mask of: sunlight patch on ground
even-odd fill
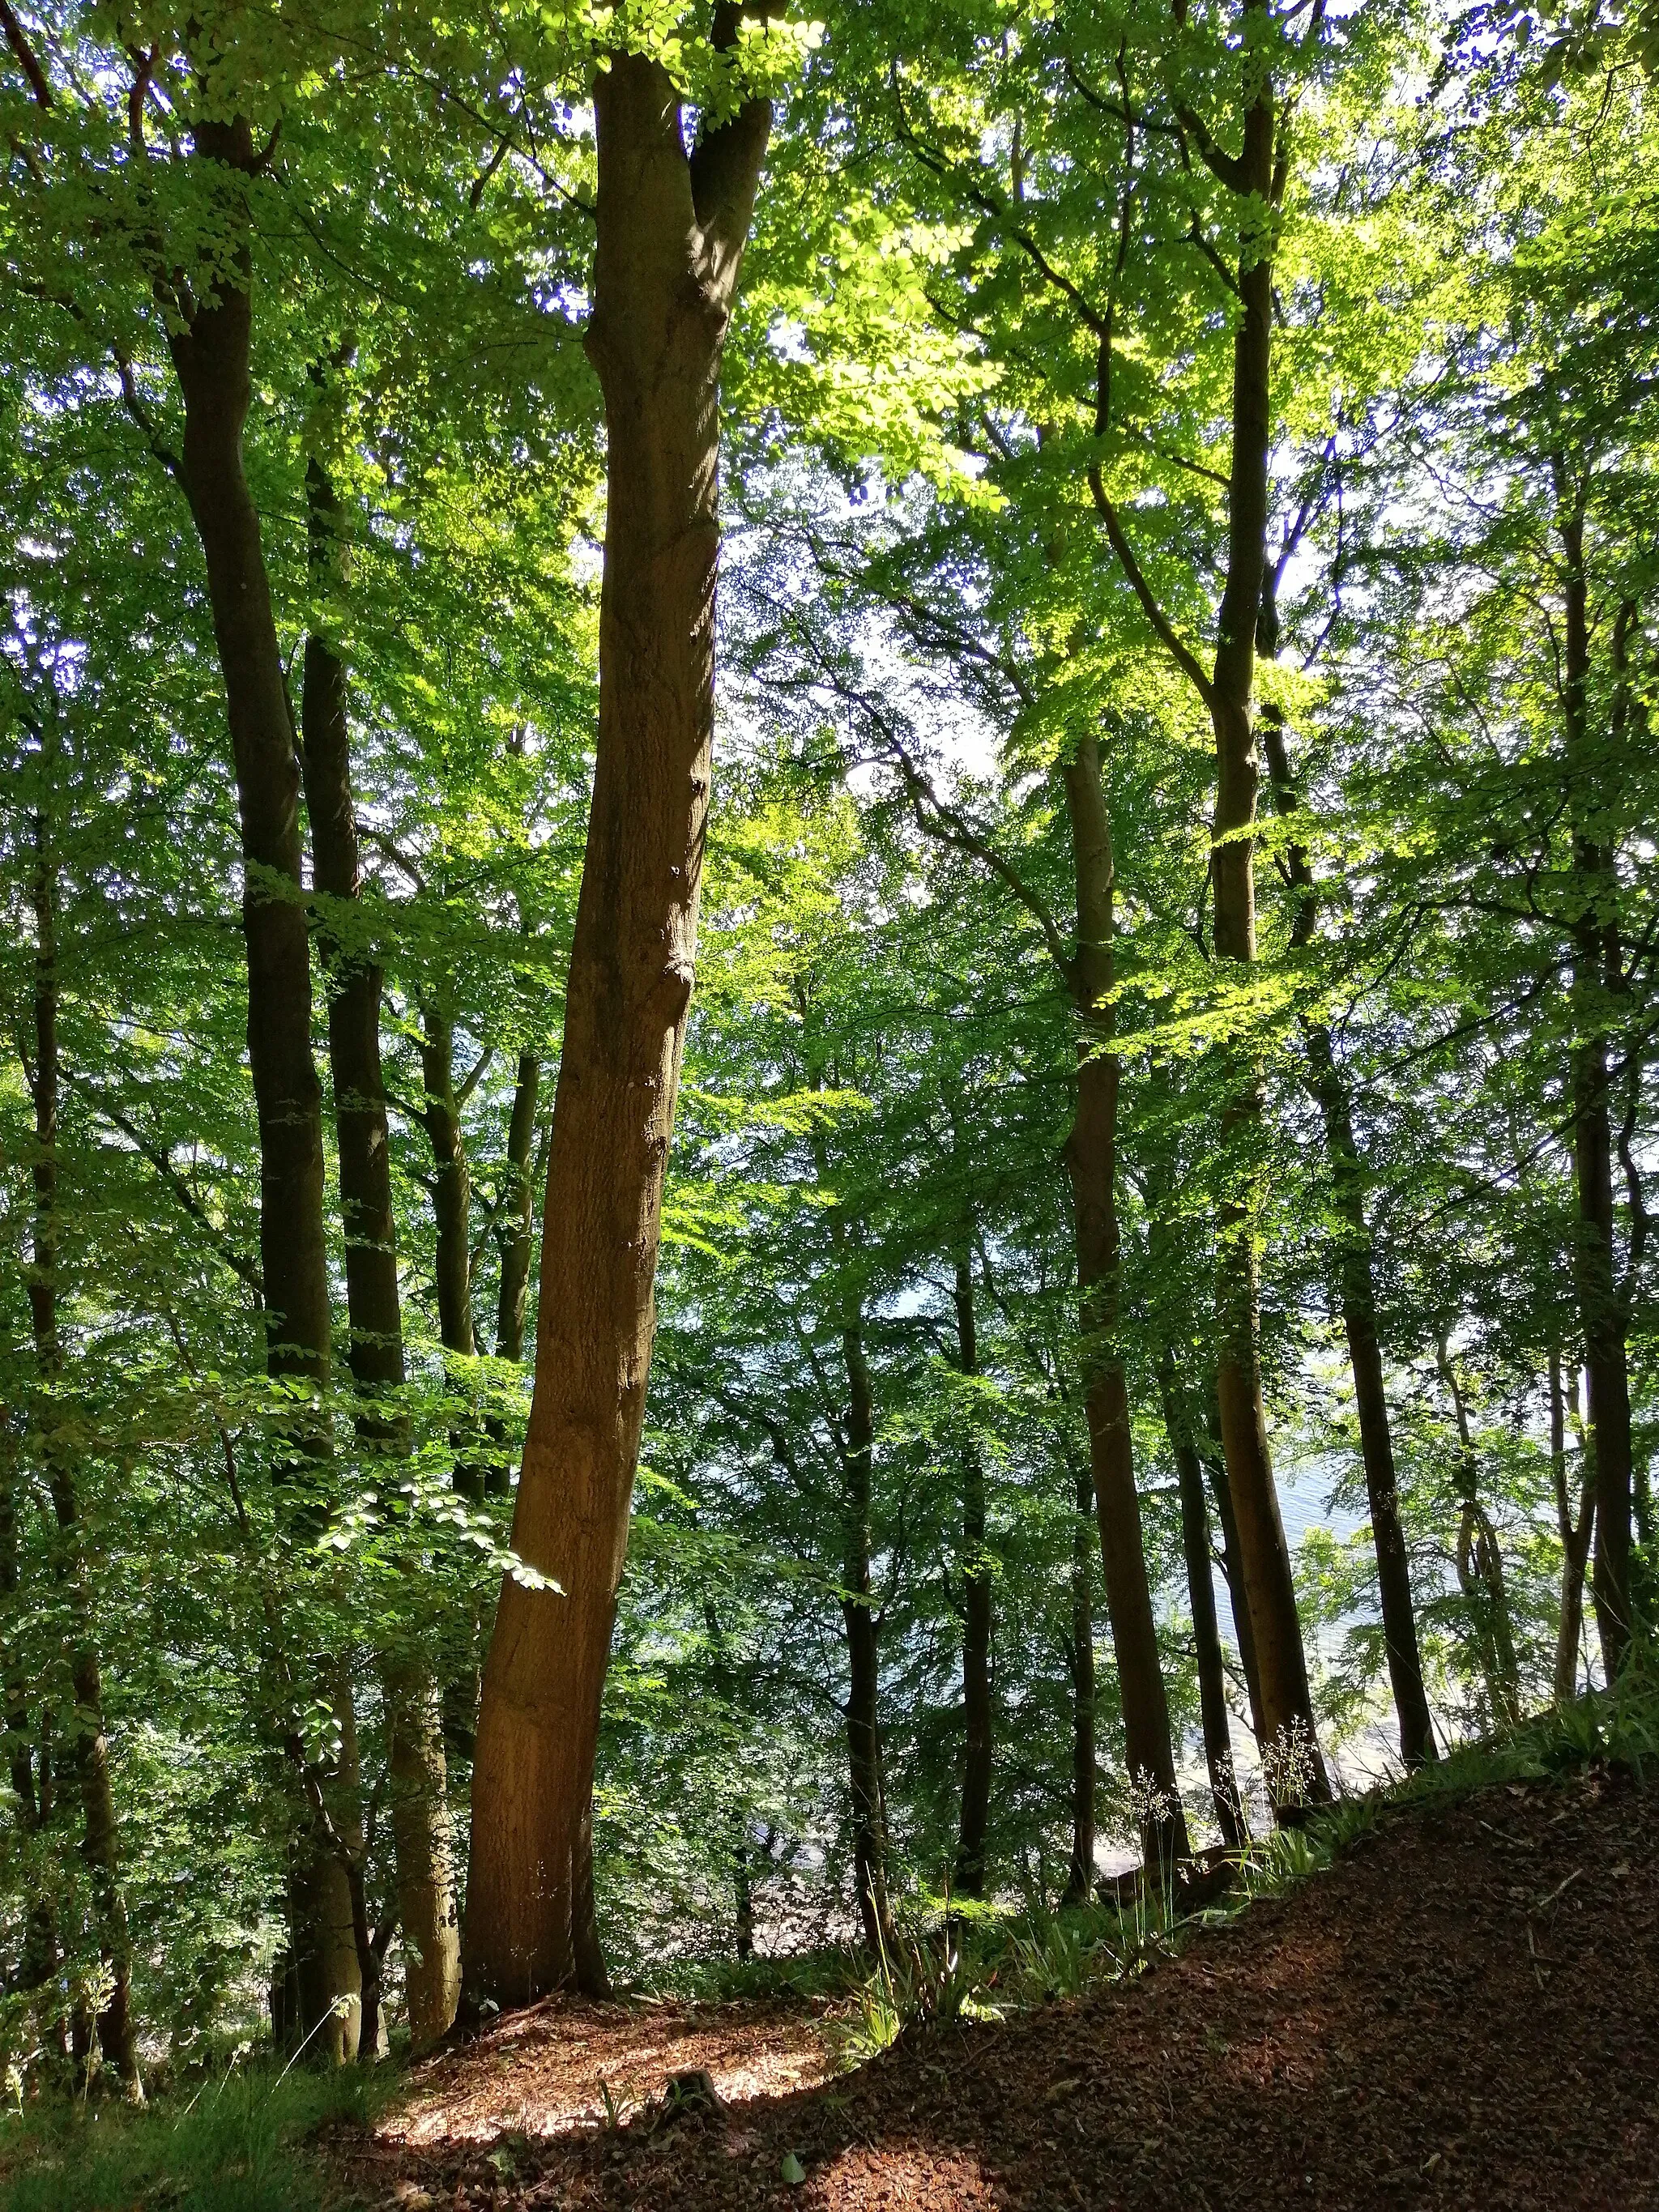
[[[507,2134],[546,2137],[622,2121],[662,2093],[671,2076],[702,2069],[711,2075],[720,2097],[732,2104],[822,2083],[836,2070],[822,2010],[799,2006],[606,2006],[561,1998],[510,2020],[474,2045],[445,2053],[415,2069],[410,2093],[376,2130],[382,2141],[416,2146],[493,2140]]]

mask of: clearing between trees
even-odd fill
[[[1257,1898],[1235,1923],[1189,1929],[1179,1948],[1127,1982],[1006,2018],[908,2028],[891,2048],[851,2074],[836,2072],[834,2008],[821,1999],[624,2006],[556,1998],[414,2069],[406,2096],[370,2130],[336,2133],[329,2159],[347,2193],[377,2207],[575,2206],[894,2208],[1044,2207],[1446,2206],[1633,2208],[1659,2204],[1659,1855],[1654,1851],[1655,1793],[1619,1767],[1604,1765],[1378,1812],[1327,1872],[1282,1896]],[[667,2088],[703,2069],[720,2105]]]

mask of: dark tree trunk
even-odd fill
[[[1573,1516],[1568,1479],[1565,1441],[1566,1410],[1559,1352],[1553,1349],[1549,1358],[1551,1460],[1559,1528],[1563,1548],[1563,1579],[1553,1683],[1554,1702],[1565,1705],[1576,1692],[1583,1624],[1583,1589],[1595,1515],[1593,1463],[1585,1466],[1577,1522]],[[1570,1390],[1576,1413],[1577,1394],[1576,1378]]]
[[[886,1887],[886,1837],[878,1710],[878,1627],[873,1606],[871,1579],[872,1498],[874,1428],[873,1396],[860,1322],[855,1316],[843,1332],[842,1344],[849,1390],[842,1462],[845,1489],[843,1501],[842,1611],[849,1658],[846,1723],[857,1902],[866,1944],[873,1954],[891,1949],[893,1930]]]
[[[769,103],[750,100],[686,154],[678,94],[658,62],[618,52],[594,81],[598,162],[594,306],[586,343],[604,392],[608,438],[607,527],[601,603],[599,724],[588,839],[573,944],[546,1196],[534,1395],[512,1537],[519,1557],[562,1586],[556,1593],[504,1579],[486,1671],[477,1744],[464,1968],[467,2005],[523,2003],[583,1975],[574,1931],[602,1693],[628,1522],[649,1361],[662,1187],[690,991],[712,742],[720,356],[771,118]],[[740,11],[720,9],[714,35],[733,44]]]
[[[1139,1826],[1149,1866],[1185,1856],[1188,1845],[1179,1794],[1135,1482],[1129,1403],[1122,1361],[1115,1341],[1119,1316],[1120,1247],[1115,1190],[1116,1120],[1119,1063],[1112,1047],[1113,856],[1097,744],[1085,733],[1064,772],[1076,877],[1077,949],[1072,973],[1079,1022],[1076,1113],[1065,1150],[1072,1188],[1079,1270],[1085,1392],[1108,1607],[1119,1673],[1130,1783],[1144,1808]]]
[[[977,1437],[970,1434],[963,1449],[963,1658],[965,1741],[958,1838],[953,1881],[957,1893],[977,1899],[983,1894],[993,1755],[992,1688],[991,1684],[992,1581],[986,1552],[987,1519],[984,1464]],[[979,1372],[970,1247],[966,1240],[955,1255],[954,1290],[960,1370],[966,1376]]]
[[[1605,805],[1589,723],[1590,636],[1589,587],[1584,541],[1586,487],[1569,489],[1567,470],[1557,461],[1557,526],[1564,550],[1565,610],[1562,700],[1574,873],[1572,1000],[1575,1041],[1571,1057],[1573,1167],[1578,1218],[1573,1265],[1584,1344],[1595,1499],[1592,1589],[1606,1677],[1610,1683],[1620,1671],[1632,1632],[1629,1575],[1632,1510],[1632,1458],[1626,1302],[1618,1281],[1608,1076],[1614,1006],[1622,994],[1616,854],[1595,833]],[[1615,663],[1624,659],[1630,621],[1622,609],[1613,636]],[[1615,709],[1622,716],[1629,684],[1619,666]]]
[[[1165,1428],[1176,1470],[1182,1511],[1182,1541],[1194,1629],[1201,1721],[1207,1769],[1218,1823],[1225,1844],[1235,1848],[1243,1841],[1243,1826],[1226,1702],[1224,1663],[1215,1602],[1210,1534],[1202,1468],[1180,1400],[1173,1361],[1166,1350],[1160,1360],[1160,1388]]]
[[[75,1480],[74,1457],[52,1395],[63,1380],[64,1365],[58,1314],[59,1246],[58,1154],[59,1070],[57,862],[45,813],[34,820],[35,863],[31,890],[36,928],[33,1082],[34,1123],[33,1245],[27,1291],[40,1393],[38,1418],[58,1535],[58,1571],[68,1601],[70,1667],[75,1703],[70,1730],[71,1757],[82,1811],[82,1853],[88,1867],[101,1962],[111,1978],[108,1997],[95,2022],[100,2048],[134,2102],[143,2097],[131,1999],[131,1948],[105,1730],[100,1668],[94,1627],[94,1605]]]
[[[1221,1539],[1221,1563],[1226,1583],[1251,1718],[1252,1733],[1259,1747],[1265,1740],[1261,1690],[1249,1610],[1245,1600],[1236,1518],[1234,1515],[1231,1487],[1218,1440],[1218,1414],[1212,1413],[1212,1451],[1201,1455],[1217,1514]]]
[[[305,1478],[327,1452],[326,1419],[320,1403],[330,1381],[330,1316],[325,1231],[321,1091],[312,1054],[310,952],[302,888],[297,750],[256,511],[243,466],[242,437],[251,400],[251,247],[246,186],[259,166],[246,118],[195,122],[192,159],[205,191],[220,204],[228,223],[229,247],[218,269],[218,289],[168,321],[168,341],[185,411],[179,477],[201,543],[228,711],[244,866],[243,922],[248,965],[248,1039],[260,1148],[260,1237],[269,1373],[276,1379],[307,1387],[317,1411],[295,1417],[283,1474],[300,1495],[291,1510],[299,1526],[313,1522],[318,1506],[304,1498]],[[301,1910],[318,1913],[314,1925],[295,1925],[295,1945],[303,1960],[336,1960],[344,1876],[325,1850],[302,1844],[305,1863],[295,1888]]]
[[[434,1274],[441,1343],[446,1350],[470,1358],[477,1349],[471,1297],[471,1176],[461,1121],[461,1103],[453,1076],[454,1024],[449,1014],[430,1002],[422,1008],[422,1121],[434,1160],[433,1203],[435,1236]]]
[[[539,1056],[527,1046],[519,1054],[506,1151],[506,1182],[496,1224],[500,1270],[495,1338],[495,1357],[517,1362],[523,1355],[528,1284],[533,1252],[532,1238],[534,1181],[532,1164],[540,1072]]]
[[[1094,1492],[1091,1470],[1086,1463],[1077,1470],[1071,1588],[1072,1617],[1069,1655],[1073,1691],[1072,1853],[1062,1903],[1082,1905],[1091,1899],[1095,1879],[1097,1766],[1096,1738],[1096,1675],[1091,1581],[1092,1559],[1097,1531],[1094,1526]]]
[[[380,1036],[382,972],[340,926],[343,908],[361,899],[362,872],[355,816],[346,668],[325,635],[313,631],[306,641],[302,708],[304,787],[312,833],[313,889],[320,907],[319,941],[329,982],[328,1031],[345,1257],[350,1375],[366,1409],[358,1424],[360,1441],[371,1453],[404,1449],[407,1428],[394,1399],[404,1379],[396,1232]],[[459,1987],[459,1937],[443,1742],[434,1718],[434,1690],[428,1668],[410,1656],[384,1668],[393,1838],[411,2037],[416,2049],[435,2041],[452,2024]],[[344,574],[338,507],[326,473],[313,457],[307,470],[309,551],[313,586],[325,599]],[[360,1865],[355,1869],[354,1929],[359,1939],[364,2025],[359,2055],[374,2057],[380,1960],[368,1950]]]
[[[1217,1397],[1238,1539],[1239,1565],[1254,1634],[1268,1767],[1297,1779],[1288,1786],[1295,1797],[1326,1801],[1330,1791],[1317,1739],[1291,1569],[1268,1449],[1260,1358],[1259,1210],[1255,1161],[1263,1109],[1259,1074],[1252,1057],[1241,1068],[1222,1131],[1236,1164],[1237,1188],[1223,1204],[1218,1224]],[[1218,778],[1212,847],[1215,953],[1224,980],[1230,963],[1247,971],[1256,959],[1254,863],[1258,780],[1254,685],[1257,624],[1266,574],[1273,296],[1272,252],[1267,242],[1248,244],[1240,259],[1231,411],[1233,440],[1228,501],[1227,567],[1208,701],[1216,746]],[[1265,74],[1244,121],[1242,152],[1230,182],[1236,193],[1265,207],[1276,204],[1274,86]],[[1247,240],[1261,239],[1260,225],[1248,225]]]
[[[1364,1168],[1355,1138],[1349,1100],[1328,1026],[1317,1021],[1303,1024],[1313,1090],[1324,1123],[1335,1208],[1343,1228],[1338,1284],[1357,1407],[1389,1671],[1398,1720],[1402,1761],[1410,1771],[1437,1757],[1422,1670],[1376,1315],[1371,1236],[1364,1209]],[[1299,842],[1290,844],[1285,858],[1295,903],[1291,935],[1293,951],[1311,942],[1317,915],[1316,886],[1306,850]],[[1261,718],[1264,747],[1279,813],[1292,820],[1297,810],[1279,718],[1270,710]],[[1264,601],[1265,646],[1276,646],[1277,616],[1269,598]]]

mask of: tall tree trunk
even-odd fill
[[[1357,1407],[1388,1664],[1404,1765],[1412,1771],[1437,1757],[1421,1663],[1376,1322],[1371,1235],[1364,1210],[1364,1169],[1354,1133],[1349,1100],[1328,1024],[1307,1020],[1303,1025],[1313,1091],[1323,1120],[1336,1212],[1343,1226],[1339,1277],[1340,1304]],[[1306,848],[1298,840],[1289,846],[1285,858],[1295,904],[1291,934],[1292,951],[1302,951],[1312,940],[1317,914],[1316,886]],[[1261,733],[1279,813],[1288,821],[1297,813],[1280,717],[1269,709],[1261,717]],[[1271,592],[1264,593],[1260,643],[1267,658],[1277,649],[1277,614]]]
[[[1240,1068],[1222,1134],[1237,1164],[1238,1188],[1222,1205],[1217,1249],[1218,1392],[1223,1443],[1237,1528],[1242,1574],[1253,1628],[1270,1769],[1295,1778],[1293,1795],[1323,1802],[1330,1794],[1317,1736],[1291,1571],[1268,1447],[1260,1358],[1259,1208],[1255,1161],[1263,1109],[1260,1078],[1252,1055]],[[1232,967],[1247,973],[1256,959],[1254,863],[1258,779],[1254,684],[1257,623],[1266,574],[1271,413],[1271,343],[1273,306],[1272,250],[1259,222],[1247,222],[1239,266],[1231,411],[1233,441],[1229,487],[1227,568],[1208,702],[1216,746],[1218,780],[1212,842],[1215,953],[1224,984]],[[1234,192],[1265,208],[1276,204],[1283,188],[1275,173],[1275,88],[1265,71],[1244,122],[1242,152],[1230,181]]]
[[[64,1375],[58,1312],[59,1241],[58,1176],[58,872],[48,818],[43,811],[34,817],[35,863],[31,890],[36,929],[33,1079],[34,1127],[33,1243],[28,1297],[40,1392],[37,1416],[58,1539],[58,1571],[68,1601],[68,1657],[74,1700],[70,1742],[83,1820],[82,1850],[88,1871],[101,1963],[110,1978],[109,1993],[96,2023],[100,2049],[134,2102],[143,2099],[131,1997],[131,1950],[104,1719],[100,1667],[94,1627],[94,1605],[71,1452],[53,1396]]]
[[[359,1422],[359,1439],[368,1451],[399,1452],[406,1446],[406,1427],[394,1403],[404,1376],[396,1235],[380,1033],[382,976],[377,963],[350,949],[349,936],[331,924],[329,902],[354,902],[361,898],[362,874],[355,816],[346,671],[328,637],[313,630],[306,641],[302,704],[304,781],[312,836],[313,890],[324,903],[318,939],[329,981],[328,1032],[344,1246],[351,1376],[367,1409]],[[459,1932],[442,1735],[435,1722],[436,1691],[428,1668],[411,1654],[383,1663],[392,1830],[411,2039],[417,2050],[442,2036],[453,2019],[459,1989]],[[343,576],[338,507],[326,473],[313,458],[307,477],[309,551],[313,585],[325,598]],[[359,1973],[371,1987],[379,1960],[363,1957]],[[374,2055],[374,2024],[365,2019],[366,2056]]]
[[[1220,1552],[1250,1715],[1252,1734],[1259,1749],[1266,1740],[1261,1689],[1249,1609],[1245,1596],[1237,1528],[1225,1464],[1219,1443],[1218,1412],[1212,1411],[1211,1420],[1212,1450],[1200,1453],[1215,1505],[1221,1540]]]
[[[977,1437],[969,1434],[963,1447],[963,1659],[965,1737],[959,1828],[953,1879],[957,1893],[975,1898],[983,1895],[993,1753],[991,1657],[993,1597],[989,1565],[986,1552],[987,1519],[984,1463]],[[954,1291],[960,1371],[969,1377],[979,1373],[970,1243],[965,1236],[954,1259]]]
[[[871,1577],[872,1499],[874,1429],[873,1396],[859,1316],[854,1313],[843,1330],[842,1345],[848,1385],[848,1401],[842,1457],[845,1489],[843,1501],[842,1609],[848,1656],[848,1687],[846,1723],[857,1900],[866,1946],[873,1952],[890,1951],[893,1932],[886,1883],[886,1833],[878,1712],[878,1630],[872,1603]]]
[[[1552,1692],[1557,1705],[1568,1702],[1576,1692],[1583,1624],[1583,1585],[1595,1516],[1594,1464],[1587,1456],[1577,1517],[1574,1520],[1567,1473],[1566,1408],[1559,1352],[1551,1349],[1548,1376],[1552,1468],[1559,1528],[1563,1548],[1563,1577]],[[1577,1392],[1576,1376],[1570,1388],[1576,1414]]]
[[[1073,986],[1079,1018],[1076,1111],[1065,1150],[1072,1188],[1079,1282],[1085,1392],[1108,1607],[1119,1673],[1131,1785],[1142,1808],[1139,1825],[1149,1867],[1186,1856],[1188,1847],[1176,1776],[1135,1482],[1129,1403],[1122,1361],[1115,1340],[1119,1317],[1120,1245],[1115,1194],[1116,1113],[1120,1063],[1112,1046],[1114,859],[1097,740],[1085,733],[1064,773],[1076,876],[1077,938]]]
[[[260,167],[246,118],[194,122],[192,157],[204,191],[222,208],[229,236],[213,291],[191,301],[175,301],[167,319],[169,345],[184,404],[185,428],[179,473],[203,549],[216,640],[225,689],[244,864],[243,924],[247,953],[249,1047],[260,1148],[260,1233],[268,1368],[274,1379],[306,1387],[317,1410],[296,1419],[283,1473],[299,1494],[295,1521],[308,1525],[317,1511],[305,1480],[327,1451],[323,1400],[330,1380],[330,1316],[325,1231],[320,1087],[312,1054],[310,953],[302,889],[297,750],[256,511],[243,466],[242,436],[251,401],[251,244],[246,186]],[[318,1917],[294,1931],[301,1959],[335,1960],[341,1899],[328,1893],[340,1871],[313,1838],[294,1890],[300,1910]]]
[[[1593,1593],[1606,1678],[1611,1683],[1619,1674],[1632,1630],[1630,1596],[1632,1470],[1626,1305],[1617,1279],[1608,1066],[1613,1007],[1621,990],[1616,855],[1595,831],[1604,811],[1603,781],[1589,725],[1590,633],[1589,580],[1584,543],[1586,485],[1570,485],[1565,466],[1556,461],[1557,526],[1564,551],[1565,607],[1562,700],[1577,910],[1572,919],[1574,1042],[1571,1056],[1573,1170],[1578,1214],[1574,1270],[1583,1338],[1595,1498]],[[1614,636],[1614,662],[1623,659],[1631,620],[1621,608]]]
[[[1176,1470],[1182,1513],[1182,1540],[1194,1630],[1202,1732],[1212,1800],[1224,1842],[1236,1848],[1244,1837],[1231,1747],[1224,1659],[1215,1602],[1212,1560],[1203,1472],[1180,1398],[1173,1359],[1166,1349],[1161,1356],[1159,1382],[1165,1428]]]
[[[1096,1674],[1091,1581],[1092,1555],[1097,1537],[1093,1476],[1086,1462],[1077,1468],[1071,1589],[1072,1617],[1069,1656],[1073,1692],[1072,1853],[1062,1903],[1085,1905],[1092,1899],[1095,1879],[1097,1779],[1096,1711]]]
[[[649,1362],[662,1188],[692,976],[712,740],[720,356],[770,122],[769,102],[749,100],[686,155],[678,94],[658,62],[617,52],[594,80],[598,157],[595,300],[586,343],[604,392],[608,440],[607,526],[600,615],[600,706],[593,793],[571,959],[546,1195],[534,1395],[512,1533],[517,1554],[557,1589],[504,1579],[486,1671],[477,1746],[464,1967],[467,2005],[524,2003],[576,1978],[577,1863],[591,1801],[600,1703],[622,1566]],[[714,26],[721,46],[736,44],[740,10],[722,6]]]

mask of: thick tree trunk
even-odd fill
[[[1563,1575],[1553,1690],[1556,1705],[1566,1704],[1576,1693],[1583,1625],[1583,1588],[1595,1516],[1593,1462],[1585,1467],[1577,1518],[1574,1521],[1568,1480],[1565,1437],[1566,1409],[1559,1352],[1553,1349],[1549,1358],[1551,1460],[1559,1527],[1563,1549]],[[1576,1413],[1577,1395],[1576,1379],[1571,1393]]]
[[[963,1661],[965,1739],[959,1827],[953,1882],[957,1893],[978,1899],[983,1894],[993,1754],[992,1688],[991,1685],[992,1582],[986,1551],[987,1521],[984,1464],[977,1437],[969,1435],[963,1448]],[[954,1290],[960,1370],[966,1376],[979,1372],[970,1248],[966,1240],[955,1255]]]
[[[406,1429],[394,1401],[404,1376],[397,1248],[380,1035],[382,975],[375,963],[352,950],[328,903],[357,902],[362,881],[352,784],[346,672],[327,637],[313,631],[306,642],[302,711],[305,793],[312,833],[313,889],[323,905],[319,943],[329,981],[328,1031],[346,1267],[349,1365],[355,1388],[367,1405],[358,1431],[366,1449],[398,1452],[405,1446]],[[459,1989],[459,1934],[442,1736],[433,1720],[436,1694],[428,1671],[411,1658],[384,1668],[393,1837],[411,2036],[417,2050],[442,2036],[453,2021]],[[325,472],[313,458],[307,468],[309,548],[313,583],[325,594],[343,569],[337,505]],[[365,2023],[368,2056],[374,2056],[374,2024]]]
[[[866,1942],[873,1954],[890,1950],[894,1934],[886,1887],[886,1833],[878,1711],[879,1649],[871,1583],[872,1504],[874,1428],[873,1395],[860,1322],[855,1315],[843,1331],[842,1346],[849,1388],[843,1451],[843,1615],[848,1656],[848,1693],[845,1710],[857,1903]]]
[[[476,1754],[465,1961],[466,2005],[524,2003],[576,1978],[580,1843],[589,1816],[600,1703],[628,1522],[649,1362],[662,1187],[691,983],[712,740],[720,355],[771,118],[768,102],[750,100],[686,155],[678,97],[665,69],[639,55],[617,53],[595,79],[598,246],[588,348],[604,391],[608,437],[607,526],[600,617],[600,708],[593,794],[571,960],[546,1196],[534,1399],[514,1514],[514,1548],[556,1589],[504,1579],[485,1676]],[[715,36],[735,42],[738,10],[720,10]]]
[[[1209,1525],[1202,1468],[1182,1407],[1173,1360],[1166,1349],[1160,1359],[1160,1389],[1165,1428],[1176,1470],[1181,1504],[1183,1550],[1194,1630],[1202,1732],[1212,1800],[1224,1842],[1235,1848],[1244,1839],[1231,1741],[1224,1659],[1216,1608]]]
[[[88,1870],[101,1962],[110,1976],[109,1993],[96,2023],[100,2049],[134,2101],[143,2101],[131,2000],[131,1948],[105,1730],[100,1668],[94,1629],[94,1610],[72,1457],[52,1395],[64,1374],[58,1314],[59,1240],[57,1147],[59,1079],[57,863],[46,816],[34,817],[35,864],[31,889],[36,929],[33,1079],[34,1127],[33,1244],[27,1293],[41,1395],[37,1415],[58,1538],[58,1571],[67,1597],[69,1663],[75,1704],[70,1730],[71,1756],[83,1814],[82,1850]]]
[[[203,549],[216,645],[225,689],[244,864],[243,922],[248,963],[248,1039],[260,1148],[261,1249],[269,1371],[275,1379],[307,1386],[319,1402],[330,1381],[330,1316],[325,1231],[321,1091],[312,1054],[310,951],[303,894],[295,738],[255,507],[243,468],[242,436],[251,401],[251,249],[244,188],[258,167],[246,118],[193,125],[194,156],[204,187],[222,204],[233,243],[219,267],[218,289],[169,325],[168,340],[185,412],[179,476]],[[334,1876],[311,1871],[320,1859],[303,1840],[294,1892],[297,1910],[322,1915],[315,1926],[295,1923],[295,1948],[303,1961],[338,1960],[337,1899],[327,1893]],[[318,1509],[304,1498],[305,1475],[326,1451],[326,1418],[319,1401],[314,1418],[295,1419],[282,1472],[296,1497],[295,1522],[307,1524]],[[299,1977],[308,1994],[349,1996],[347,1987],[322,1993],[309,1966]]]
[[[1113,856],[1097,741],[1085,734],[1064,772],[1076,875],[1077,939],[1073,983],[1079,1018],[1076,1113],[1065,1150],[1072,1188],[1079,1285],[1085,1392],[1108,1607],[1119,1673],[1131,1786],[1142,1809],[1139,1823],[1149,1866],[1185,1856],[1188,1847],[1178,1788],[1135,1483],[1129,1404],[1123,1365],[1114,1340],[1118,1322],[1120,1252],[1115,1193],[1116,1113],[1120,1063],[1112,1048]]]
[[[1351,1109],[1330,1030],[1322,1022],[1306,1022],[1304,1028],[1314,1093],[1323,1120],[1336,1211],[1344,1231],[1339,1274],[1340,1304],[1356,1400],[1389,1669],[1405,1767],[1413,1770],[1437,1757],[1422,1670],[1376,1315],[1371,1236],[1364,1209],[1364,1170],[1354,1134]],[[1293,951],[1311,942],[1317,914],[1316,887],[1306,850],[1298,841],[1287,848],[1286,866],[1296,903],[1291,934]],[[1264,746],[1279,813],[1293,819],[1297,810],[1280,720],[1269,712],[1261,720]],[[1277,617],[1269,596],[1264,601],[1265,647],[1276,645]]]
[[[1565,557],[1565,609],[1562,696],[1577,910],[1572,919],[1574,1043],[1571,1057],[1573,1170],[1578,1215],[1573,1269],[1583,1337],[1595,1498],[1592,1589],[1606,1679],[1613,1681],[1622,1664],[1632,1629],[1630,1599],[1632,1472],[1626,1304],[1618,1282],[1608,1080],[1613,1007],[1621,991],[1616,854],[1595,833],[1603,800],[1589,726],[1590,629],[1589,580],[1584,544],[1585,492],[1582,486],[1569,498],[1566,471],[1557,462],[1558,525]],[[1615,659],[1623,659],[1628,623],[1621,612],[1614,635]]]
[[[1097,1534],[1094,1522],[1094,1487],[1091,1470],[1086,1463],[1077,1470],[1071,1588],[1072,1621],[1069,1653],[1073,1693],[1072,1851],[1062,1903],[1084,1905],[1092,1899],[1095,1877],[1097,1778],[1096,1713],[1096,1677],[1092,1595],[1092,1557]]]

